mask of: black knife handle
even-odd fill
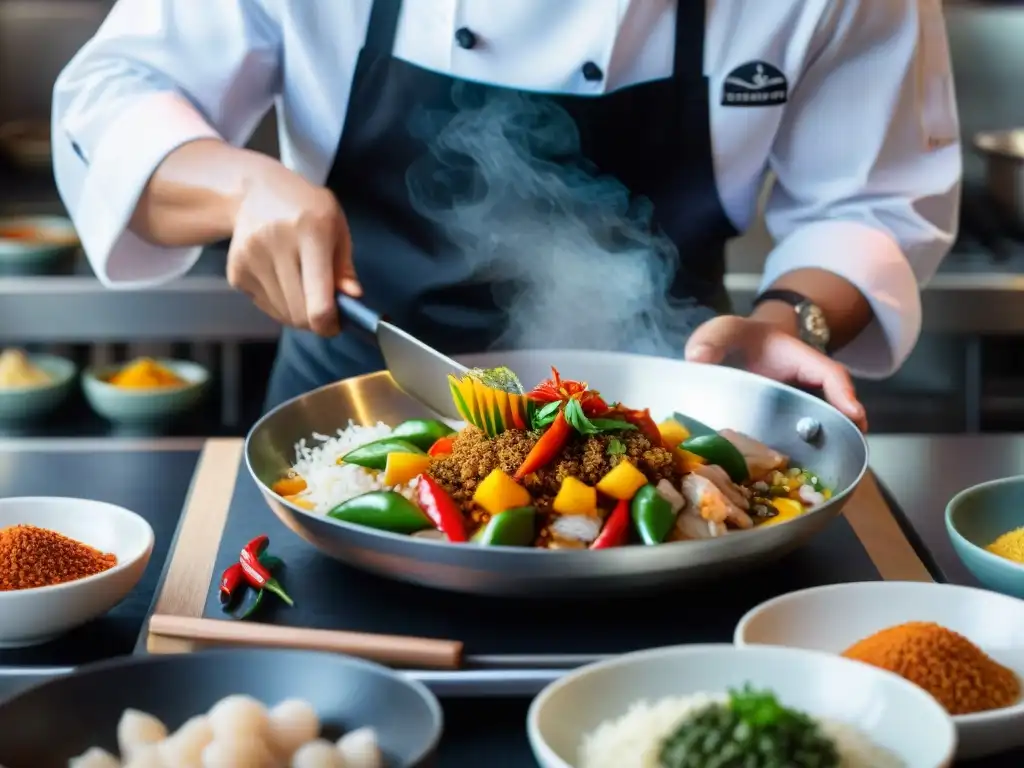
[[[375,338],[381,316],[357,299],[340,292],[336,296],[336,302],[343,325],[350,324]]]

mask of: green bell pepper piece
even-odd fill
[[[690,439],[697,437],[708,435],[716,435],[717,431],[696,419],[681,413],[677,412],[673,414],[672,419],[685,427],[690,434]]]
[[[430,419],[411,419],[401,423],[393,430],[391,438],[405,440],[423,451],[428,451],[438,439],[452,434],[456,431],[440,420]]]
[[[523,547],[532,545],[535,537],[535,524],[536,512],[533,507],[520,507],[506,510],[494,516],[471,537],[471,542],[485,546],[518,546]]]
[[[662,543],[668,535],[675,523],[676,515],[672,510],[671,504],[658,493],[655,486],[648,484],[640,489],[633,498],[631,504],[631,515],[637,530],[645,545],[656,545]]]
[[[372,491],[353,498],[338,505],[328,512],[328,516],[334,519],[395,533],[410,534],[433,526],[432,522],[415,504],[399,493],[392,491]]]
[[[725,470],[734,483],[742,483],[749,479],[749,471],[744,457],[737,447],[727,439],[717,435],[705,435],[692,438],[682,443],[681,448],[703,458],[710,463],[718,466]]]
[[[389,437],[372,442],[355,449],[342,457],[338,462],[361,466],[370,469],[381,470],[385,469],[388,453],[403,453],[424,454],[426,452],[407,440]]]

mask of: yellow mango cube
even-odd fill
[[[596,487],[601,493],[617,500],[630,500],[640,488],[648,483],[646,476],[629,461],[623,460],[601,478]]]
[[[685,426],[673,419],[669,419],[658,425],[658,429],[663,441],[666,446],[676,447],[685,441],[690,437],[690,433]]]
[[[532,502],[529,492],[510,476],[499,469],[494,469],[477,487],[472,500],[491,515],[496,515],[508,509],[529,506]]]
[[[779,524],[791,520],[804,514],[805,510],[804,506],[799,501],[782,497],[772,499],[771,505],[778,511],[778,515],[767,520],[760,525],[767,526]]]
[[[559,514],[568,515],[595,515],[597,511],[597,489],[588,485],[576,478],[571,476],[564,479],[552,503],[552,509]]]
[[[384,473],[384,483],[388,486],[392,486],[404,484],[427,471],[430,465],[431,460],[429,456],[421,454],[394,452],[387,455]]]

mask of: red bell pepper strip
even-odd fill
[[[261,563],[259,558],[269,543],[269,538],[263,535],[254,539],[241,550],[239,562],[246,579],[253,589],[265,589],[273,593],[290,606],[294,605],[293,601],[269,570]]]
[[[676,447],[674,446],[664,446],[660,430],[650,414],[649,409],[637,410],[626,408],[620,404],[612,409],[612,413],[633,425],[645,436],[649,439],[653,447]]]
[[[219,588],[219,598],[222,605],[227,606],[231,604],[237,597],[246,580],[241,564],[236,562],[225,570],[222,575]]]
[[[451,454],[453,450],[454,437],[450,436],[444,436],[435,441],[428,451],[428,456],[435,458]]]
[[[562,449],[568,441],[573,431],[565,417],[564,409],[559,411],[555,419],[533,447],[513,477],[517,480],[521,480],[530,474],[546,466]]]
[[[592,542],[590,549],[602,549],[622,546],[626,544],[628,537],[630,518],[630,504],[628,500],[619,500],[613,511],[608,517],[598,537]]]
[[[462,514],[453,500],[434,478],[425,474],[420,476],[416,486],[417,501],[421,509],[440,531],[446,535],[450,542],[466,542],[468,539]]]

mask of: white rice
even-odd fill
[[[315,505],[315,511],[325,513],[344,501],[368,492],[378,490],[394,490],[413,500],[416,480],[404,485],[389,487],[383,483],[382,474],[358,466],[338,463],[338,459],[362,445],[391,436],[392,428],[380,421],[375,426],[362,426],[350,421],[348,427],[331,436],[314,433],[309,440],[300,440],[295,446],[296,460],[291,469],[306,481],[307,487],[298,497]]]
[[[617,719],[605,721],[583,738],[579,751],[578,768],[659,768],[659,755],[662,744],[688,716],[713,704],[726,702],[726,696],[700,693],[686,696],[664,698],[653,703],[643,701],[633,704],[626,713]],[[820,727],[836,743],[841,759],[841,768],[901,768],[905,764],[889,752],[875,745],[859,730],[843,723],[818,719]]]

